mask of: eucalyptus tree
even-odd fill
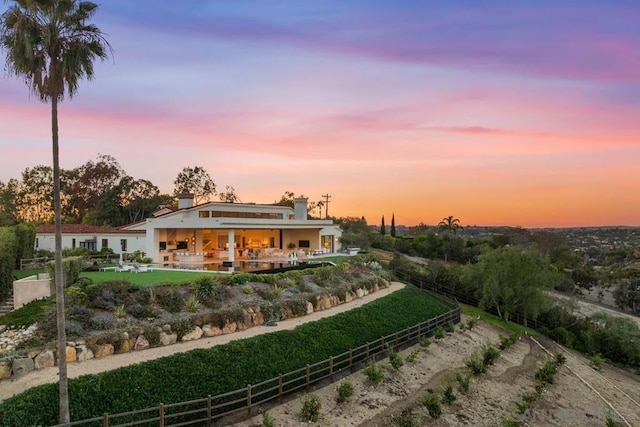
[[[190,193],[194,195],[194,204],[198,204],[210,201],[212,196],[216,194],[216,184],[204,167],[198,166],[193,167],[184,167],[182,171],[179,173],[174,181],[174,195],[177,196],[184,193]]]
[[[60,419],[61,423],[70,422],[66,357],[66,342],[62,272],[61,204],[59,152],[58,103],[75,95],[82,79],[91,80],[94,76],[94,60],[108,58],[110,47],[102,31],[90,21],[99,7],[92,2],[77,0],[14,0],[0,18],[0,45],[6,52],[6,69],[8,73],[24,79],[31,92],[51,106],[52,151],[53,163],[53,193],[55,236],[55,281],[58,336]]]

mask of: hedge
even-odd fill
[[[63,286],[66,288],[77,281],[83,269],[84,262],[84,258],[80,256],[63,258],[62,263],[64,281]],[[46,262],[46,269],[53,283],[55,279],[55,261],[54,260]]]
[[[9,227],[0,227],[0,301],[1,303],[9,293],[13,286],[13,272],[16,258],[18,251],[18,240],[13,229]]]
[[[450,310],[447,305],[413,286],[408,287],[359,308],[318,321],[302,325],[291,331],[282,331],[237,341],[207,349],[199,349],[95,375],[89,375],[70,380],[69,385],[71,418],[77,420],[98,416],[106,412],[116,413],[205,397],[239,389],[325,359],[421,322]],[[13,426],[55,424],[58,418],[58,384],[47,384],[29,390],[0,403],[0,426]]]

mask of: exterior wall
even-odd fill
[[[128,233],[84,234],[63,233],[62,238],[62,245],[63,249],[73,247],[73,238],[76,242],[76,247],[80,247],[80,242],[93,240],[95,235],[96,249],[99,251],[102,247],[102,239],[108,239],[108,246],[116,254],[121,254],[121,239],[127,239],[127,249],[125,252],[130,253],[138,250],[146,252],[146,238],[144,234],[140,233]],[[55,238],[54,234],[46,233],[38,233],[36,236],[38,245],[36,249],[55,251]]]
[[[309,248],[301,248],[304,250],[315,250],[320,249],[320,235],[317,228],[310,230],[283,230],[283,249],[287,249],[288,245],[292,242],[298,247],[299,240],[309,240],[310,245]]]
[[[45,273],[37,275],[31,276],[13,282],[13,288],[14,308],[19,308],[32,301],[53,295],[51,281],[48,274]]]

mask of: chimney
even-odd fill
[[[306,198],[295,198],[294,201],[294,206],[295,220],[307,220],[308,216],[307,215],[308,211],[307,207],[307,203],[308,199]]]
[[[184,192],[177,195],[178,201],[178,208],[180,209],[184,209],[193,207],[194,194],[192,193],[188,193]]]

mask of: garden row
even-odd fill
[[[414,287],[408,287],[357,309],[299,327],[292,331],[283,331],[234,342],[205,350],[196,350],[96,375],[81,377],[70,381],[70,407],[72,419],[82,419],[100,415],[105,412],[115,413],[167,403],[183,401],[226,392],[255,383],[327,358],[448,311],[447,305]],[[34,388],[0,403],[0,426],[17,426],[55,423],[58,416],[58,392],[56,383]]]

